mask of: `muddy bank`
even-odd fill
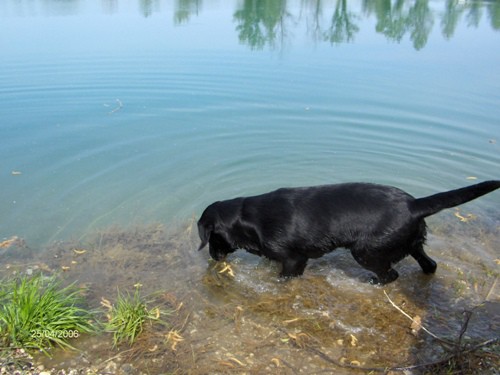
[[[461,343],[475,345],[500,336],[499,238],[500,220],[475,218],[463,222],[453,211],[431,219],[428,252],[438,263],[437,273],[430,277],[422,274],[418,265],[410,258],[395,266],[401,277],[395,282],[382,288],[366,284],[371,274],[360,268],[346,251],[340,250],[310,263],[303,277],[285,281],[277,277],[279,270],[275,263],[239,251],[231,255],[227,264],[210,262],[207,252],[197,252],[198,240],[195,223],[191,221],[168,228],[162,225],[131,228],[111,228],[86,236],[84,240],[58,242],[44,250],[32,249],[23,243],[0,250],[1,276],[35,272],[58,273],[67,283],[76,281],[84,288],[89,309],[100,309],[102,298],[114,302],[118,291],[133,291],[139,284],[143,295],[155,295],[156,302],[172,311],[169,327],[148,327],[135,345],[113,348],[111,335],[103,334],[80,338],[72,342],[80,352],[64,352],[54,348],[52,359],[36,355],[32,361],[46,369],[81,369],[83,373],[133,374],[150,373],[206,374],[231,373],[315,374],[319,373],[358,374],[356,367],[381,369],[430,363],[448,355],[450,346],[441,340],[456,343],[463,329]],[[497,354],[483,353],[474,360],[479,371],[493,374],[499,363]],[[410,373],[430,371],[431,367],[416,367]],[[464,311],[472,312],[466,328]],[[488,345],[487,352],[495,351],[495,346]]]

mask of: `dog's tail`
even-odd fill
[[[468,202],[493,191],[500,188],[500,180],[491,180],[470,186],[437,194],[422,198],[416,199],[411,204],[410,209],[414,215],[423,218],[434,214],[444,209],[454,207],[464,203]]]

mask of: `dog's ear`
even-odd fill
[[[198,251],[202,250],[208,243],[210,236],[214,229],[213,225],[210,225],[198,224],[198,228],[199,236],[201,240],[201,243],[198,249]]]

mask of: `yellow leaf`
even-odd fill
[[[476,215],[472,214],[467,214],[467,216],[463,216],[459,213],[458,209],[454,214],[461,222],[468,222],[469,220],[473,220],[477,218]]]
[[[225,262],[223,262],[224,267],[223,268],[223,269],[218,272],[219,274],[226,273],[230,276],[233,277],[235,276],[233,270],[229,264]]]
[[[101,306],[105,307],[106,308],[110,311],[113,309],[111,302],[103,297],[101,297],[101,301],[100,302]]]
[[[170,330],[166,336],[166,341],[172,343],[171,345],[171,349],[174,351],[176,351],[176,347],[178,343],[184,340],[184,339],[177,330]]]
[[[350,341],[351,346],[355,347],[356,345],[357,347],[358,340],[354,335],[350,334],[351,342]]]
[[[279,359],[277,358],[272,358],[271,361],[273,363],[277,366],[275,367],[280,367],[281,365],[281,363]]]
[[[229,357],[228,360],[229,360],[236,363],[242,367],[245,367],[246,365],[234,357]]]

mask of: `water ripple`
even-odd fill
[[[500,160],[495,100],[479,93],[439,91],[420,85],[399,71],[392,80],[378,72],[363,70],[352,61],[332,62],[318,53],[314,70],[304,58],[273,60],[264,55],[201,53],[178,53],[130,57],[122,61],[109,57],[16,64],[4,65],[1,87],[4,143],[2,158],[6,169],[23,171],[21,177],[5,176],[2,224],[7,232],[18,234],[29,233],[35,238],[54,237],[118,222],[167,220],[196,214],[213,200],[260,193],[282,186],[308,185],[359,180],[397,185],[418,196],[469,184],[466,177],[475,176],[480,180],[495,178]],[[45,217],[47,226],[37,225],[39,217]],[[492,195],[488,202],[499,200]]]

